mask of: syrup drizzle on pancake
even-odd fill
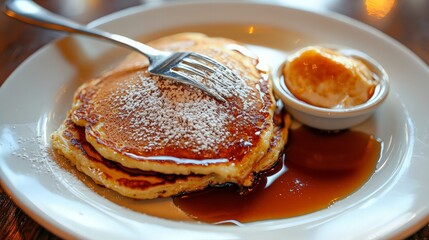
[[[147,142],[141,149],[145,151],[159,150],[175,144],[181,149],[188,149],[197,154],[207,151],[216,153],[222,149],[228,148],[237,143],[234,139],[240,135],[240,131],[246,124],[253,124],[249,113],[256,110],[253,99],[262,99],[264,94],[257,82],[253,89],[245,83],[251,82],[238,65],[242,63],[234,59],[229,55],[223,54],[217,49],[208,49],[212,56],[215,52],[221,61],[231,69],[234,69],[234,73],[244,78],[236,82],[229,82],[221,79],[217,82],[212,82],[211,86],[223,95],[234,100],[224,103],[219,102],[198,89],[169,80],[148,75],[146,71],[140,71],[132,81],[120,81],[111,97],[107,98],[106,102],[110,103],[110,108],[112,112],[116,111],[117,116],[129,124],[120,126],[121,131],[128,132],[133,141]],[[252,142],[247,138],[240,138],[240,143],[244,146],[252,146]],[[259,72],[261,80],[266,80],[264,73]],[[245,55],[240,51],[230,49],[236,54]],[[237,124],[234,129],[229,127],[233,122]],[[253,58],[251,64],[254,65],[257,59]],[[224,158],[218,160],[224,162]]]
[[[232,114],[235,110],[231,111],[229,107],[236,105],[231,103],[226,107],[205,94],[201,91],[180,84],[176,84],[169,80],[160,80],[149,77],[144,71],[138,74],[138,85],[128,81],[119,82],[119,86],[107,101],[111,103],[110,108],[111,111],[118,111],[118,116],[123,120],[127,119],[130,124],[121,126],[121,131],[130,132],[129,136],[135,141],[144,141],[148,143],[142,149],[147,150],[161,149],[168,145],[174,144],[174,142],[180,143],[180,147],[190,149],[197,153],[201,151],[208,150],[217,151],[218,146],[222,144],[233,144],[226,141],[236,133],[225,127],[228,122],[233,122],[235,118],[242,118],[244,119],[248,117],[245,113],[235,116]],[[241,98],[247,98],[242,93]],[[252,106],[246,106],[247,109]]]

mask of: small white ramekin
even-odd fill
[[[384,101],[387,97],[389,92],[389,79],[387,74],[381,65],[369,56],[359,51],[351,49],[335,49],[338,51],[347,56],[353,57],[365,62],[369,67],[378,77],[378,82],[373,95],[368,101],[362,104],[348,108],[335,108],[335,109],[319,107],[309,104],[296,98],[288,89],[283,78],[281,68],[278,74],[273,80],[274,89],[276,96],[280,98],[283,102],[287,111],[298,121],[311,127],[324,130],[338,130],[350,128],[361,123],[370,117],[374,112]]]

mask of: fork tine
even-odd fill
[[[198,82],[204,83],[203,81],[214,83],[221,87],[227,87],[228,85],[223,82],[218,74],[215,74],[218,72],[212,71],[209,73],[202,71],[192,66],[190,66],[182,63],[173,68],[174,71],[178,71],[175,73],[185,72],[190,74],[201,78],[202,79]],[[212,88],[217,92],[215,87]],[[209,86],[207,85],[207,87],[211,87]]]
[[[173,68],[173,70],[178,72],[183,71],[190,73],[190,74],[198,76],[202,78],[209,78],[209,77],[206,72],[205,72],[193,67],[194,66],[190,65],[183,64],[183,62],[177,65],[177,66]]]
[[[234,72],[217,61],[207,56],[193,52],[191,52],[188,56],[188,58],[195,60],[201,63],[209,63],[210,64],[214,67],[220,70],[221,70],[222,75],[226,76],[229,79],[234,82],[239,78]],[[203,68],[208,68],[208,67],[202,64],[198,65],[201,66],[205,67]],[[213,71],[215,70],[211,69],[209,70]]]
[[[181,63],[177,66],[179,69],[183,69],[192,73],[200,76],[204,78],[209,79],[214,82],[215,82],[224,87],[228,86],[227,85],[225,81],[221,81],[223,77],[228,77],[221,73],[195,60],[191,59],[183,59]],[[204,70],[199,70],[202,69]]]
[[[215,91],[213,91],[207,86],[202,83],[191,78],[187,75],[182,72],[171,69],[171,71],[167,74],[169,75],[162,75],[165,77],[171,79],[175,81],[179,81],[187,85],[190,85],[200,89],[209,95],[220,101],[225,102],[227,101],[219,94]]]

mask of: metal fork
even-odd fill
[[[235,82],[239,79],[231,70],[213,59],[204,55],[193,52],[171,52],[161,51],[127,37],[90,28],[84,25],[80,24],[48,11],[30,0],[5,0],[2,4],[2,9],[5,14],[20,21],[41,27],[49,29],[73,33],[77,33],[102,39],[115,43],[141,53],[149,59],[149,65],[148,70],[151,74],[160,76],[199,88],[216,99],[221,101],[225,101],[225,94],[214,88],[213,83],[217,86],[225,86],[225,80]],[[209,88],[208,84],[201,81],[201,78],[211,83]]]

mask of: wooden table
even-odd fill
[[[429,1],[421,0],[402,1],[388,0],[381,1],[369,0],[359,0],[353,1],[339,0],[337,1],[319,1],[323,7],[359,20],[379,29],[399,41],[413,51],[429,65]],[[42,46],[65,34],[37,28],[20,23],[0,14],[0,85],[4,82],[11,72],[29,56]],[[59,239],[31,219],[15,205],[4,191],[0,187],[0,239]],[[125,8],[144,3],[142,0],[107,0],[85,1],[55,0],[39,0],[37,2],[50,10],[80,22],[88,22],[109,13]],[[429,239],[429,223],[420,230],[412,235],[408,239]],[[297,0],[283,0],[288,3],[305,2]]]

